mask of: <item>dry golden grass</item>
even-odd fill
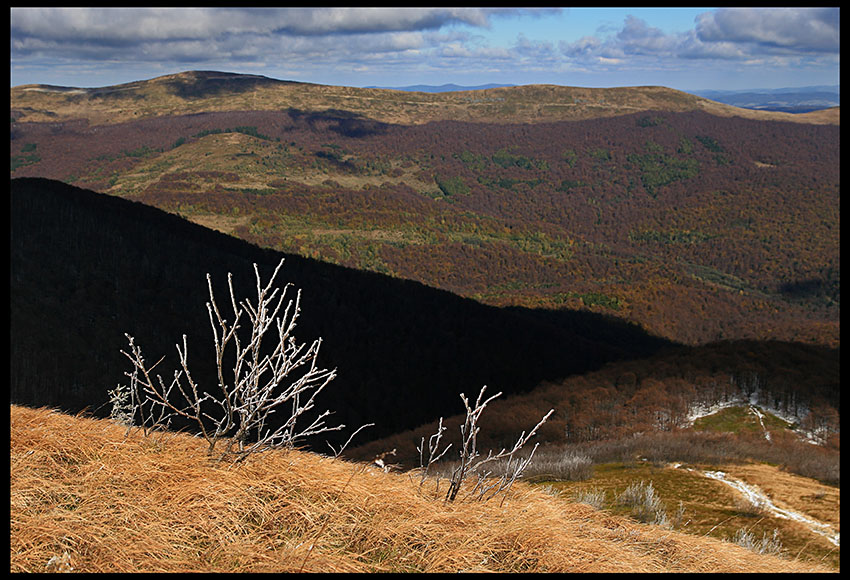
[[[822,484],[815,480],[783,471],[774,466],[762,464],[731,465],[726,469],[729,474],[761,488],[770,499],[779,507],[796,511],[830,524],[838,530],[840,526],[840,492],[838,488]]]
[[[11,572],[43,572],[51,558],[67,555],[74,572],[231,572],[518,571],[579,572],[781,572],[828,571],[801,562],[760,555],[711,538],[693,537],[616,517],[550,495],[521,483],[515,485],[507,501],[443,503],[429,482],[420,490],[417,478],[405,473],[385,473],[377,468],[298,451],[284,451],[261,454],[236,467],[208,462],[203,441],[181,433],[162,441],[133,433],[125,440],[123,428],[109,421],[70,416],[46,409],[11,406]]]

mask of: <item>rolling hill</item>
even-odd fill
[[[579,310],[616,316],[670,340],[695,345],[720,340],[769,339],[838,346],[840,298],[839,231],[839,127],[808,116],[749,112],[660,87],[609,89],[532,86],[434,94],[312,85],[230,73],[193,72],[100,89],[30,86],[12,88],[11,177],[45,177],[152,205],[257,245],[362,270],[413,280],[494,306]]]
[[[840,103],[840,90],[839,85],[833,86],[818,86],[791,88],[734,90],[727,91],[717,90],[694,91],[700,96],[719,102],[739,107],[761,110],[781,111],[793,113],[803,113],[837,107]]]
[[[838,548],[796,521],[778,525],[796,560],[759,556],[703,535],[732,536],[737,525],[768,534],[776,519],[729,494],[733,478],[757,482],[786,507],[813,509],[837,531],[840,437],[840,133],[838,108],[797,115],[741,109],[663,87],[593,88],[522,86],[435,93],[325,86],[232,73],[196,71],[92,90],[34,84],[10,89],[10,229],[13,570],[37,571],[65,552],[79,571],[463,570],[618,571],[799,571],[816,569],[798,558],[838,566]],[[186,333],[195,377],[204,389],[215,384],[205,275],[210,272],[218,297],[232,271],[237,295],[249,295],[255,262],[265,275],[284,257],[281,280],[303,290],[298,341],[324,340],[318,364],[339,371],[316,405],[348,428],[326,438],[336,446],[367,422],[345,457],[367,462],[392,448],[397,468],[417,466],[417,445],[443,417],[457,443],[461,393],[504,391],[482,420],[481,447],[505,447],[550,409],[556,410],[536,435],[540,462],[528,475],[546,489],[521,481],[507,511],[477,504],[451,506],[426,498],[410,473],[385,473],[368,466],[295,450],[272,453],[239,472],[199,464],[195,438],[122,439],[115,424],[91,418],[109,416],[108,390],[126,379],[126,331],[166,376],[177,366],[174,345]],[[566,497],[614,494],[651,476],[667,499],[688,502],[696,537],[629,522],[618,499],[599,512]],[[216,481],[202,518],[189,522],[168,514],[198,507],[200,482]],[[145,519],[124,527],[132,502],[152,500]],[[116,552],[104,553],[104,529],[114,535]],[[304,442],[312,451],[326,451],[324,436]],[[74,529],[57,540],[56,523]],[[25,408],[47,406],[82,416]]]
[[[443,120],[479,121],[488,122],[495,118],[514,123],[599,118],[643,111],[706,111],[716,115],[768,120],[822,122],[818,116],[795,115],[742,109],[664,87],[633,87],[601,89],[544,85],[534,85],[436,93],[334,86],[279,80],[259,75],[208,71],[188,71],[147,80],[100,88],[81,88],[46,85],[23,85],[11,88],[12,115],[24,122],[62,122],[83,118],[93,125],[112,124],[147,118],[192,113],[238,110],[273,111],[291,108],[312,112],[340,110],[383,123],[419,124]],[[837,115],[824,122],[837,123]]]

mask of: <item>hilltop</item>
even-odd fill
[[[125,438],[125,429],[113,422],[12,405],[11,410],[11,572],[40,572],[50,568],[79,572],[457,572],[462,571],[541,572],[823,572],[829,569],[798,561],[754,553],[734,544],[641,524],[517,483],[505,502],[442,502],[427,482],[422,488],[408,473],[386,473],[373,465],[353,463],[298,451],[272,451],[236,467],[207,463],[201,441],[184,434],[143,438],[137,431]]]
[[[12,115],[20,122],[62,122],[84,118],[90,125],[105,125],[163,116],[237,110],[270,111],[293,109],[309,112],[343,111],[378,122],[410,125],[449,120],[478,122],[529,123],[603,118],[645,111],[687,112],[702,111],[719,116],[810,123],[838,124],[838,108],[828,114],[817,112],[797,115],[737,108],[680,91],[658,86],[611,88],[586,88],[555,85],[530,85],[438,93],[336,86],[279,80],[259,75],[206,71],[188,71],[147,80],[99,88],[81,88],[46,85],[23,85],[11,88]]]

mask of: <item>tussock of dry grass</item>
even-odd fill
[[[497,501],[444,503],[429,480],[420,490],[418,477],[298,451],[284,451],[261,454],[236,467],[209,463],[201,440],[185,435],[172,436],[163,445],[134,433],[125,440],[123,428],[109,421],[69,416],[49,410],[11,406],[11,571],[43,572],[50,558],[68,553],[73,571],[92,572],[168,571],[173,572],[292,572],[435,571],[497,571],[648,572],[652,571],[739,572],[826,571],[803,563],[764,556],[709,538],[692,537],[615,517],[517,483],[503,507]]]

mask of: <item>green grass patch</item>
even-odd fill
[[[526,156],[513,154],[507,149],[503,148],[495,152],[491,157],[493,163],[504,168],[517,167],[528,170],[534,169],[543,170],[548,170],[549,166],[547,161],[531,158]]]
[[[567,302],[572,299],[580,298],[585,306],[599,306],[616,311],[620,310],[623,305],[623,303],[619,297],[598,292],[587,292],[583,293],[577,292],[567,292],[558,294],[553,296],[553,302],[562,304]]]
[[[697,419],[693,425],[693,429],[700,431],[709,431],[738,433],[745,432],[761,433],[765,428],[769,431],[774,430],[792,429],[793,425],[774,416],[760,409],[763,415],[764,429],[762,426],[757,415],[750,410],[750,406],[740,406],[728,407],[710,415]]]
[[[35,153],[27,155],[17,155],[11,156],[10,161],[10,171],[13,172],[18,168],[37,163],[41,160],[40,154]]]
[[[625,516],[641,522],[645,517],[637,507],[619,499],[628,488],[651,483],[660,509],[666,512],[673,529],[685,533],[700,536],[710,536],[730,542],[743,530],[757,538],[764,536],[771,537],[776,529],[786,556],[818,561],[838,568],[840,561],[839,549],[832,550],[814,539],[818,537],[790,521],[756,513],[741,501],[741,496],[726,484],[703,476],[702,470],[723,470],[723,466],[695,465],[675,468],[637,459],[633,461],[595,464],[592,478],[581,481],[544,481],[536,484],[550,489],[571,502],[581,498],[595,498],[594,507],[613,514]],[[681,505],[681,519],[676,517]],[[696,471],[687,471],[686,467],[693,467]]]
[[[437,175],[435,177],[435,181],[438,187],[446,197],[450,198],[454,196],[469,195],[470,189],[460,176],[445,177]]]
[[[643,186],[649,195],[656,198],[659,188],[675,182],[691,179],[699,174],[699,163],[696,159],[690,158],[680,159],[674,156],[658,151],[651,151],[644,154],[627,154],[627,161],[638,169]]]

